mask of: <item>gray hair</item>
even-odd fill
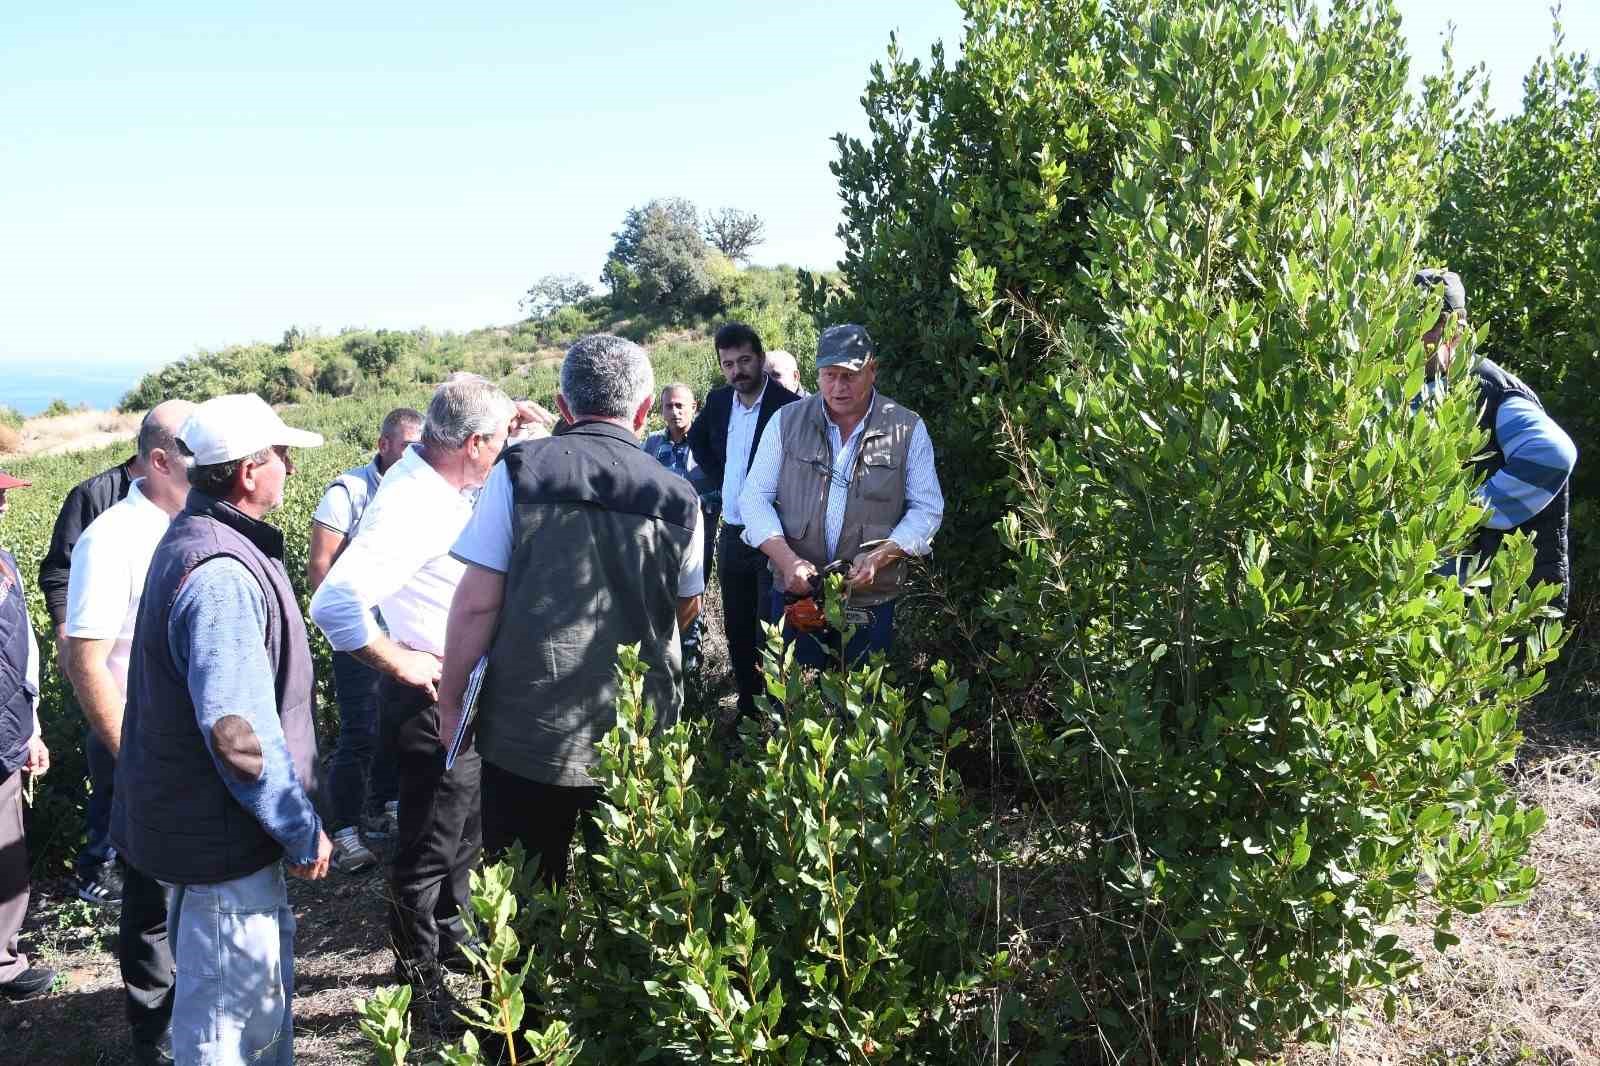
[[[568,349],[560,371],[560,391],[574,417],[631,418],[641,402],[654,393],[654,373],[648,356],[643,348],[623,338],[606,334],[595,334],[580,338]]]
[[[694,390],[691,386],[683,382],[672,382],[663,386],[659,395],[664,399],[669,393],[678,392],[682,392],[687,393],[692,403],[697,401]]]
[[[448,380],[437,387],[429,404],[422,433],[422,442],[426,447],[453,450],[461,448],[473,434],[490,435],[508,426],[515,410],[510,398],[495,385],[478,376]]]

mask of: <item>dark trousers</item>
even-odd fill
[[[360,824],[362,812],[379,813],[384,803],[397,797],[396,767],[393,750],[382,745],[378,706],[379,673],[349,653],[335,651],[332,657],[334,682],[340,717],[340,733],[337,746],[328,763],[329,833]]]
[[[708,584],[715,572],[715,563],[719,524],[722,508],[720,500],[707,504],[703,498],[701,502],[704,552],[704,576]]]
[[[486,762],[482,769],[484,812],[484,849],[493,860],[519,841],[530,858],[538,857],[537,880],[543,885],[565,886],[568,874],[572,839],[581,821],[586,846],[592,851],[599,849],[602,843],[599,827],[591,813],[603,795],[598,787],[565,787],[536,782]]]
[[[127,1016],[134,1044],[155,1046],[167,1032],[172,1014],[175,967],[167,926],[170,892],[162,884],[138,871],[123,860],[124,887],[118,934],[118,959],[125,988]]]
[[[846,664],[853,667],[875,651],[887,652],[892,642],[894,601],[865,609],[870,616],[870,622],[857,625],[847,650]],[[830,627],[823,634],[799,633],[785,621],[783,633],[785,644],[794,643],[796,663],[806,666],[820,668],[839,666],[841,635]]]
[[[741,716],[754,715],[755,698],[761,690],[760,652],[764,639],[760,621],[771,621],[772,579],[766,556],[740,540],[744,527],[724,524],[720,534],[718,570],[728,651],[738,693],[738,711]]]
[[[89,787],[85,810],[85,843],[76,856],[74,867],[79,879],[87,879],[95,875],[96,870],[115,856],[109,840],[109,825],[114,793],[115,758],[91,728],[85,731],[84,747]]]
[[[482,827],[480,800],[481,761],[475,750],[463,750],[450,772],[444,770],[444,754],[440,744],[438,709],[422,690],[383,677],[379,694],[385,740],[397,754],[399,835],[391,872],[390,924],[393,947],[403,970],[425,978],[436,970],[438,961],[461,944],[466,934],[458,912],[470,904],[469,877],[481,851]]]
[[[30,968],[29,959],[19,951],[18,938],[26,913],[30,896],[30,865],[25,842],[22,790],[23,773],[19,770],[8,773],[0,770],[0,829],[0,985],[16,979]]]

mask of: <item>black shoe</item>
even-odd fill
[[[46,966],[34,965],[11,980],[0,985],[0,997],[11,1000],[23,1000],[48,991],[55,981],[56,975],[54,970]]]
[[[124,881],[122,872],[115,859],[101,864],[87,875],[80,874],[77,880],[76,893],[78,897],[88,903],[105,906],[120,906],[123,897]]]
[[[132,1049],[134,1066],[171,1066],[175,1061],[169,1033],[157,1044],[134,1043]]]

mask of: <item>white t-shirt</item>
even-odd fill
[[[513,523],[514,493],[505,463],[495,465],[480,496],[476,510],[456,541],[451,553],[457,558],[486,569],[504,573],[508,571],[515,546]],[[697,507],[693,513],[694,525],[691,543],[685,553],[678,576],[677,593],[681,599],[701,594],[705,589],[703,535],[703,519]]]
[[[96,517],[84,531],[74,548],[69,573],[66,633],[69,637],[114,641],[107,665],[125,698],[132,640],[144,583],[153,553],[168,528],[171,516],[143,496],[141,479],[134,481],[125,498]]]
[[[378,608],[393,640],[412,649],[442,655],[449,607],[465,566],[450,556],[450,549],[473,511],[472,496],[454,488],[423,459],[415,444],[387,471],[360,520],[360,535],[350,540],[312,599],[310,614],[336,651],[355,651],[367,646],[384,633],[371,611]]]
[[[382,475],[378,470],[376,457],[365,466],[346,471],[331,483],[324,493],[312,517],[313,521],[346,538],[352,535],[366,507],[381,484]]]

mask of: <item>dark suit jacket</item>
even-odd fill
[[[704,405],[688,432],[688,441],[696,462],[706,471],[712,488],[721,489],[726,462],[728,432],[734,393],[732,385],[725,385],[712,390],[708,395]],[[763,433],[774,411],[800,398],[777,382],[769,379],[761,400],[750,456],[746,463],[747,473]]]

